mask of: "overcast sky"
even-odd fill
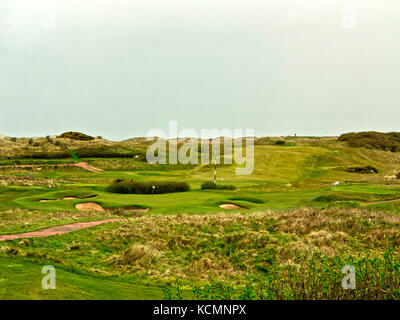
[[[179,129],[244,128],[254,129],[256,136],[277,135],[337,135],[344,132],[365,130],[400,131],[400,0],[362,0],[352,1],[330,0],[61,0],[0,0],[0,133],[12,136],[44,136],[74,130],[115,140],[146,135],[150,129],[158,128],[168,130],[168,120],[177,120]]]

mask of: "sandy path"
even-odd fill
[[[0,235],[0,241],[18,239],[22,238],[41,237],[45,237],[62,234],[66,233],[99,225],[111,222],[119,221],[122,219],[106,219],[104,220],[93,221],[87,222],[83,222],[65,225],[53,227],[31,232],[18,234],[8,235]]]

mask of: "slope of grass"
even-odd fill
[[[0,244],[0,258],[22,259],[36,263],[58,265],[74,274],[94,273],[100,276],[114,276],[129,282],[140,281],[159,286],[180,278],[186,291],[206,283],[213,279],[222,282],[239,290],[250,279],[267,283],[273,280],[274,285],[295,286],[292,291],[277,291],[282,292],[296,292],[297,297],[322,298],[336,297],[334,290],[340,290],[341,268],[347,264],[354,264],[363,276],[358,279],[360,288],[369,289],[371,293],[363,293],[364,297],[379,293],[381,288],[398,298],[398,287],[392,284],[399,283],[399,264],[393,261],[392,267],[384,262],[387,250],[393,250],[393,256],[398,255],[400,240],[399,232],[400,216],[394,213],[359,209],[332,209],[322,210],[305,208],[278,213],[272,211],[247,214],[238,214],[158,216],[146,215],[53,237],[7,241]],[[384,274],[377,276],[372,269],[374,265],[383,272],[380,268],[393,268],[395,274],[389,277]],[[309,287],[301,289],[297,270],[304,270]],[[368,260],[368,268],[363,270],[362,258]],[[353,299],[358,296],[346,296]]]
[[[37,264],[15,259],[0,259],[0,300],[65,300],[88,299],[93,300],[116,299],[120,300],[125,299],[133,299],[137,300],[146,299],[162,299],[162,293],[161,288],[137,283],[131,283],[83,274],[78,274],[64,270],[60,268],[56,268],[56,289],[52,290],[46,290],[42,288],[42,280],[45,275],[41,273],[43,266],[48,264]]]

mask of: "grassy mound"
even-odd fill
[[[364,147],[370,149],[376,149],[385,151],[400,152],[400,132],[396,132],[384,133],[372,131],[366,132],[350,133],[342,134],[339,138],[340,141],[346,141],[350,147]]]
[[[68,138],[74,140],[87,141],[94,140],[95,138],[85,134],[78,132],[65,132],[58,137],[61,138]]]
[[[158,194],[180,192],[190,191],[190,186],[185,182],[175,182],[171,181],[165,182],[140,182],[131,180],[127,180],[117,179],[109,186],[106,189],[107,192],[125,194]]]

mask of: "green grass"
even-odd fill
[[[70,300],[83,299],[96,300],[119,299],[117,300],[130,299],[138,300],[147,299],[162,299],[162,291],[160,287],[150,286],[138,283],[133,283],[125,282],[98,276],[85,274],[79,274],[72,272],[66,271],[56,266],[56,289],[52,290],[46,290],[41,287],[42,280],[45,275],[41,273],[42,268],[45,262],[41,264],[30,263],[15,259],[0,259],[0,300]]]
[[[285,147],[268,144],[255,146],[255,170],[250,176],[235,176],[236,165],[219,165],[217,169],[218,184],[236,186],[237,190],[201,190],[201,184],[213,178],[213,165],[150,165],[141,158],[78,158],[73,156],[74,161],[84,161],[105,171],[94,173],[78,168],[4,168],[0,170],[0,177],[19,177],[13,182],[0,184],[0,235],[27,232],[58,225],[116,217],[123,218],[121,222],[108,224],[53,237],[0,242],[0,298],[11,299],[148,299],[163,298],[162,286],[181,278],[185,297],[191,297],[191,289],[209,284],[212,277],[235,289],[234,298],[239,297],[250,276],[254,281],[270,279],[272,270],[294,274],[292,267],[306,267],[314,253],[326,257],[327,264],[349,261],[370,257],[382,260],[386,250],[399,247],[400,202],[370,204],[374,202],[400,198],[399,180],[386,180],[385,176],[400,172],[400,154],[364,148],[351,148],[332,139],[308,139],[298,138]],[[169,181],[188,182],[191,191],[166,194],[119,194],[107,192],[106,187],[116,179],[126,179],[140,182],[157,181],[161,183]],[[40,285],[40,267],[50,263],[57,267],[59,278],[59,288],[53,291],[42,291]],[[97,202],[110,211],[102,212],[79,212],[74,205],[85,202]],[[379,170],[378,174],[369,175],[345,172],[348,167],[372,165]],[[63,159],[18,159],[20,164],[50,164],[63,163]],[[143,155],[142,145],[125,143],[118,146],[119,149]],[[305,297],[303,291],[293,289],[281,292],[282,298]],[[148,212],[137,214],[122,214],[126,207],[150,208]],[[329,286],[338,274],[329,273],[329,281],[320,283],[308,274],[310,281],[315,281],[315,286]],[[222,203],[232,203],[247,209],[233,211],[219,208]],[[292,277],[285,278],[285,273],[280,273],[274,280],[286,279],[286,284],[301,285]],[[95,196],[89,199],[61,200],[72,196],[80,198]],[[0,164],[8,165],[17,160],[1,160]],[[43,184],[48,180],[58,182],[50,186]],[[333,181],[340,181],[340,186],[332,188]],[[54,199],[50,202],[38,202],[42,199]],[[373,287],[378,285],[371,280],[368,285]],[[271,282],[275,287],[282,284],[278,282]],[[26,175],[37,177],[38,181],[31,179]],[[27,184],[17,184],[26,180]]]

